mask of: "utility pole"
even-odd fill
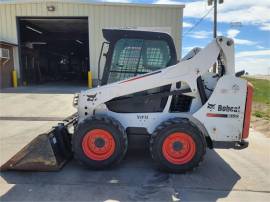
[[[213,21],[214,19],[213,30],[213,38],[216,38],[217,36],[217,5],[218,3],[221,4],[225,1],[223,0],[207,0],[208,2],[208,6],[210,6],[214,4],[214,17]],[[219,58],[217,62],[217,64],[216,62],[213,66],[213,72],[216,73],[218,72],[219,67],[220,63],[219,65]]]
[[[213,32],[213,38],[216,38],[217,36],[217,5],[218,3],[221,4],[225,1],[223,0],[208,0],[208,6],[210,6],[214,4],[214,17]]]
[[[217,0],[214,0],[214,18],[213,33],[213,38],[216,38],[217,36]]]

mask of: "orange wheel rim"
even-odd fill
[[[105,130],[101,129],[96,129],[89,131],[84,137],[82,143],[82,147],[84,152],[87,157],[93,160],[100,161],[105,160],[111,157],[115,150],[115,141],[111,133]]]
[[[179,165],[184,164],[192,160],[195,155],[196,151],[196,145],[192,137],[185,133],[177,132],[170,134],[164,141],[162,147],[162,151],[163,155],[167,161],[168,160],[171,163]]]

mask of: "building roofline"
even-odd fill
[[[17,44],[6,41],[0,40],[0,44],[4,45],[13,46],[19,46]]]
[[[63,3],[80,4],[84,4],[102,6],[121,6],[148,7],[157,7],[174,8],[183,8],[186,6],[183,4],[153,4],[135,3],[126,3],[102,2],[91,2],[83,1],[67,0],[63,1],[59,0],[45,0],[41,1],[31,0],[27,0],[19,1],[15,0],[13,1],[4,1],[0,2],[0,5],[18,4],[22,4],[37,3],[35,4],[42,3],[52,3],[50,4],[57,3]]]

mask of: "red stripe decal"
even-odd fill
[[[124,83],[132,81],[143,78],[149,76],[160,73],[162,71],[157,71],[159,72],[155,72],[148,74],[137,77],[134,77],[130,79],[120,82],[120,83]]]
[[[211,113],[207,113],[207,117],[215,117],[226,118],[229,116],[226,114],[219,114]]]

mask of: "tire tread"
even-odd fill
[[[107,167],[111,167],[117,165],[124,157],[127,151],[128,147],[128,140],[127,135],[124,128],[119,121],[118,121],[111,117],[103,115],[94,115],[96,116],[92,116],[85,119],[80,123],[77,124],[74,135],[72,139],[72,148],[74,155],[74,159],[78,161],[80,164],[84,164],[81,160],[80,156],[75,152],[75,145],[76,131],[79,131],[86,127],[86,125],[92,122],[99,121],[106,123],[106,124],[114,126],[116,129],[120,131],[123,139],[124,144],[123,145],[124,148],[122,153],[120,155],[114,162],[107,166]],[[101,167],[97,166],[96,169],[102,169],[106,167]]]
[[[192,171],[198,167],[200,165],[204,158],[204,156],[206,152],[206,141],[203,134],[196,125],[187,119],[185,118],[172,118],[165,121],[163,122],[158,126],[157,127],[151,136],[150,141],[150,151],[152,159],[159,164],[159,167],[163,170],[169,171],[172,172],[187,172]],[[154,149],[153,149],[155,141],[158,136],[161,132],[163,130],[168,127],[177,124],[179,128],[180,124],[181,126],[181,128],[185,130],[189,129],[190,130],[192,126],[192,129],[197,131],[198,133],[198,135],[201,139],[202,144],[203,142],[203,151],[198,162],[192,167],[188,169],[183,171],[179,171],[167,168],[162,164],[161,164],[154,154]]]

